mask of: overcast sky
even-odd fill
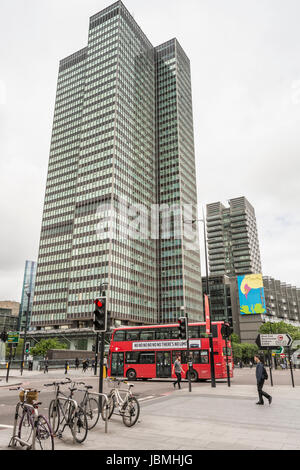
[[[191,61],[199,206],[245,195],[256,209],[263,273],[300,287],[299,243],[300,239],[299,191],[300,146],[300,1],[295,0],[124,0],[125,4],[154,46],[174,37],[178,39]],[[20,300],[25,263],[26,259],[37,260],[41,221],[46,181],[59,60],[87,45],[89,17],[114,2],[105,0],[1,0],[0,7],[0,219],[0,300]]]

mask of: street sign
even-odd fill
[[[273,353],[276,355],[277,354],[282,354],[284,352],[284,348],[282,347],[278,348],[280,349],[274,350],[273,349]]]
[[[288,334],[272,334],[268,335],[262,334],[257,336],[256,342],[257,346],[261,349],[270,349],[268,348],[274,349],[274,347],[288,347],[292,344],[292,339],[290,335]]]
[[[8,344],[19,343],[19,332],[8,332],[8,337],[7,342]]]

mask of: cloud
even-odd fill
[[[281,1],[277,0],[222,0],[154,1],[126,0],[125,4],[153,44],[157,45],[176,36],[191,60],[198,189],[199,205],[245,195],[256,209],[264,273],[300,286],[300,264],[297,257],[300,234],[299,220],[296,216],[300,200],[298,179],[300,146],[299,137],[300,105],[300,31],[298,25],[300,5],[296,0]],[[37,258],[58,68],[59,60],[87,45],[88,17],[111,4],[111,1],[85,0],[16,0],[12,2],[5,0],[1,3],[0,36],[5,47],[1,48],[0,95],[0,221],[0,298],[16,299],[20,296],[25,260]]]

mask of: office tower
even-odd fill
[[[197,206],[193,125],[191,87],[190,62],[177,40],[174,39],[156,48],[157,100],[157,129],[159,189],[159,204],[177,205],[181,208],[186,204],[192,204],[193,208],[191,215],[180,214],[183,219],[197,219],[196,204]],[[183,227],[178,228],[177,238],[174,229],[173,238],[164,240],[161,236],[159,249],[160,261],[160,321],[164,323],[172,321],[182,314],[181,306],[185,306],[185,312],[189,314],[189,318],[196,320],[202,319],[202,291],[199,261],[199,251],[195,249],[187,249],[184,238]],[[184,220],[186,230],[189,221]]]
[[[107,283],[108,308],[112,318],[126,324],[149,324],[176,318],[181,314],[180,305],[193,309],[192,315],[200,316],[202,309],[199,252],[184,250],[182,232],[176,246],[169,236],[169,252],[159,236],[149,236],[148,224],[153,206],[168,201],[181,202],[190,195],[190,202],[196,203],[195,165],[193,149],[192,118],[188,61],[176,40],[155,49],[120,0],[90,18],[88,46],[60,62],[51,147],[41,234],[34,306],[33,324],[37,327],[83,327],[92,325],[93,301],[99,294],[101,283]],[[171,291],[175,285],[177,290],[164,298],[167,288]],[[139,215],[139,224],[134,224],[134,215]],[[172,56],[164,59],[163,54],[170,51]],[[197,300],[191,300],[199,287]]]
[[[19,311],[19,320],[18,324],[19,326],[19,330],[23,330],[25,328],[26,318],[27,314],[27,327],[29,327],[31,322],[32,310],[34,294],[36,274],[37,264],[36,262],[27,260],[25,264],[25,268],[23,281],[21,301]],[[30,293],[30,296],[26,295]]]
[[[300,289],[294,286],[268,276],[264,276],[263,279],[267,310],[266,315],[266,321],[282,321],[293,324],[296,326],[300,326]]]
[[[237,276],[242,274],[261,273],[262,271],[256,220],[254,209],[245,197],[241,197],[229,200],[229,207],[226,207],[220,202],[207,205],[207,231],[209,258],[209,268],[211,276],[218,275]]]

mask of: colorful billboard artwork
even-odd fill
[[[250,275],[238,276],[239,302],[240,300],[240,311],[241,315],[260,314],[266,313],[266,308],[264,291],[263,280],[262,274],[252,274]]]

